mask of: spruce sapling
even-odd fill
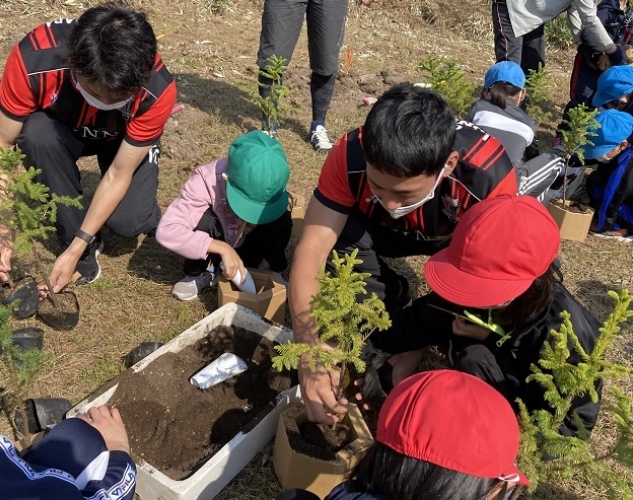
[[[25,170],[22,166],[22,162],[25,157],[19,149],[0,149],[0,176],[2,180],[0,184],[0,223],[4,224],[14,235],[14,245],[17,255],[23,255],[31,251],[35,259],[37,268],[45,282],[53,305],[57,308],[58,304],[53,290],[43,266],[35,243],[47,239],[50,234],[55,231],[54,224],[57,217],[57,205],[60,204],[71,207],[82,208],[79,197],[61,196],[51,193],[48,187],[34,180],[41,170],[30,167]]]
[[[35,380],[35,376],[50,356],[37,349],[24,350],[13,342],[11,329],[9,325],[9,319],[12,313],[11,308],[0,304],[0,366],[2,374],[2,383],[4,387],[0,387],[0,400],[8,418],[9,423],[13,425],[12,420],[9,416],[15,407],[22,417],[24,438],[27,446],[31,443],[31,436],[28,426],[28,417],[24,404],[24,400]],[[16,440],[18,436],[17,427],[12,427]]]
[[[446,100],[453,110],[456,116],[460,118],[466,113],[472,104],[475,90],[475,85],[465,79],[465,72],[454,62],[445,57],[428,56],[419,66],[422,71],[428,74],[427,83],[431,85],[431,90],[437,93]]]
[[[568,117],[561,122],[566,126],[561,130],[562,138],[562,146],[565,152],[565,164],[564,169],[562,199],[564,203],[567,200],[566,195],[567,181],[568,171],[572,157],[576,156],[580,165],[584,165],[584,151],[582,147],[585,145],[593,145],[589,137],[598,135],[591,130],[599,128],[600,125],[595,118],[598,109],[589,109],[585,104],[581,104],[569,110]]]
[[[266,83],[258,82],[259,87],[269,88],[270,92],[267,97],[263,97],[257,93],[252,96],[254,103],[264,116],[264,130],[270,135],[274,134],[281,124],[280,113],[288,112],[290,109],[283,105],[283,101],[289,94],[289,89],[282,82],[283,74],[287,68],[287,60],[273,55],[268,58],[265,68],[258,71],[258,75],[270,81],[272,83]]]
[[[348,366],[352,364],[360,375],[365,372],[365,363],[360,356],[366,340],[376,329],[385,330],[392,325],[383,303],[375,293],[361,301],[357,301],[357,296],[366,293],[366,285],[364,280],[369,274],[355,271],[354,267],[363,263],[357,258],[358,248],[351,255],[347,254],[340,258],[335,250],[332,261],[334,268],[333,274],[323,271],[318,274],[319,290],[310,303],[310,315],[316,321],[320,343],[329,345],[332,349],[325,349],[320,345],[291,342],[274,347],[280,355],[273,357],[273,367],[279,371],[283,369],[297,369],[303,355],[307,355],[312,371],[318,364],[329,370],[340,369],[340,382],[337,396],[339,400],[350,381]]]
[[[517,400],[520,409],[521,443],[519,458],[519,467],[531,481],[530,491],[535,490],[539,484],[555,479],[565,479],[577,474],[593,482],[612,499],[633,499],[633,488],[611,466],[616,463],[629,467],[633,467],[633,398],[625,395],[617,388],[611,389],[604,399],[601,412],[608,414],[615,421],[616,438],[606,451],[598,448],[587,432],[578,414],[572,411],[572,417],[579,433],[578,437],[561,435],[559,431],[575,400],[582,397],[589,397],[594,403],[600,399],[595,385],[600,380],[616,380],[633,373],[631,369],[605,359],[605,354],[620,329],[620,324],[633,316],[633,311],[629,308],[632,298],[626,290],[619,293],[610,290],[609,295],[615,302],[615,307],[600,329],[600,334],[590,355],[583,349],[573,329],[568,312],[560,313],[563,321],[559,331],[553,331],[554,342],[544,344],[538,364],[531,366],[532,374],[527,378],[527,382],[538,383],[545,391],[545,399],[551,409],[541,409],[530,412],[521,400]],[[570,347],[579,355],[580,361],[576,364],[569,363]],[[548,455],[556,460],[542,460]]]

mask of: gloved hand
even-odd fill
[[[621,46],[616,48],[616,49],[612,54],[607,54],[610,62],[612,66],[616,66],[626,64],[628,61],[628,57],[626,53],[626,48]]]

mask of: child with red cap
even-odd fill
[[[519,446],[519,430],[517,420],[511,407],[501,394],[476,377],[453,370],[436,370],[409,377],[393,389],[380,410],[375,443],[351,474],[350,479],[333,490],[325,500],[501,500],[508,497],[516,484],[528,485],[529,481],[518,469],[515,462]],[[307,500],[319,498],[310,493],[296,490],[283,492],[276,500]]]
[[[512,405],[520,397],[530,410],[549,407],[544,398],[544,390],[536,383],[526,384],[531,364],[538,362],[543,345],[552,340],[550,331],[558,330],[562,321],[559,313],[566,311],[570,313],[574,331],[586,352],[592,352],[599,330],[599,323],[585,308],[576,301],[562,283],[560,273],[553,264],[559,250],[560,234],[558,227],[542,204],[530,197],[499,196],[479,203],[464,215],[457,226],[450,245],[430,258],[424,268],[425,278],[433,292],[417,300],[412,307],[411,325],[390,330],[387,335],[372,335],[372,344],[390,353],[416,350],[432,344],[447,347],[450,362],[457,369],[479,377],[501,392]],[[573,413],[578,415],[587,431],[591,431],[597,419],[600,403],[593,403],[588,395],[575,401],[560,431],[564,435],[578,435]],[[503,328],[497,333],[462,318],[467,312]],[[570,362],[577,363],[582,360],[570,344]],[[459,316],[439,311],[433,305],[456,312]],[[601,381],[596,388],[600,393],[602,386]]]

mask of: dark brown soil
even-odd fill
[[[133,457],[146,461],[174,480],[187,478],[240,431],[249,432],[274,406],[277,395],[292,386],[289,374],[281,374],[272,369],[271,356],[275,356],[274,343],[258,335],[243,329],[222,326],[215,329],[206,337],[177,353],[166,353],[137,373],[125,372],[110,403],[120,410],[129,435]],[[247,363],[248,369],[241,374],[204,391],[196,388],[188,382],[191,376],[224,352],[233,352]]]
[[[76,296],[70,291],[54,294],[58,305],[56,309],[52,301],[49,297],[40,303],[37,313],[38,318],[46,324],[57,330],[69,330],[75,327],[79,320],[79,305]]]
[[[558,198],[554,198],[549,202],[565,211],[573,213],[587,213],[591,208],[578,202],[572,202],[566,207],[562,199]]]
[[[306,420],[298,425],[298,429],[287,429],[289,444],[294,451],[302,453],[321,460],[332,461],[336,459],[336,453],[346,446],[353,440],[350,431],[350,427],[344,423],[338,423],[335,429],[330,426],[321,424],[317,424]]]

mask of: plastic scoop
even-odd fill
[[[191,384],[200,389],[207,389],[247,370],[248,366],[241,358],[232,353],[224,353],[201,370],[192,376],[190,380]]]
[[[246,270],[246,278],[242,284],[241,272],[238,270],[236,274],[232,280],[231,280],[240,291],[251,294],[256,294],[256,288],[252,277],[248,270]],[[225,272],[225,268],[223,262],[220,263],[220,268]]]

